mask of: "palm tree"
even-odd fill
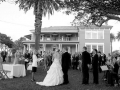
[[[120,32],[118,32],[116,38],[119,42],[120,40]]]
[[[115,37],[113,33],[110,33],[110,37],[111,47],[111,54],[112,52],[112,46],[113,40],[114,42],[116,38]]]
[[[36,35],[35,42],[35,50],[38,51],[39,47],[40,40],[40,36],[42,23],[42,17],[48,15],[46,14],[51,15],[55,12],[53,11],[57,11],[64,8],[64,1],[62,0],[17,0],[16,3],[17,4],[19,4],[19,8],[24,10],[26,12],[32,8],[34,8],[35,22],[35,37]]]

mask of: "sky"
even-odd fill
[[[25,36],[23,35],[27,35],[31,33],[30,30],[34,29],[34,22],[35,18],[33,13],[33,9],[29,10],[26,14],[23,10],[19,10],[19,9],[18,5],[16,5],[12,3],[5,2],[0,4],[0,32],[5,34],[11,37],[13,41],[19,39],[19,38]],[[47,17],[49,16],[43,17],[42,23],[42,27],[57,26],[70,26],[72,21],[74,18],[74,16],[72,15],[68,15],[64,14],[61,12],[55,12],[54,15],[50,16],[50,18]],[[119,27],[120,23],[120,22],[114,21],[112,20],[108,22],[108,25],[112,25],[113,27],[111,31],[113,33],[116,35],[120,29]],[[113,50],[117,50],[120,49],[120,42],[116,41],[113,44]]]

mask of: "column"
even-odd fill
[[[62,50],[62,43],[61,45],[61,52]]]
[[[78,52],[80,52],[80,44],[78,44]]]
[[[59,48],[61,51],[61,44],[59,44]]]
[[[63,35],[62,37],[62,42],[63,40]]]
[[[78,45],[76,43],[76,52],[78,52]]]
[[[30,48],[30,44],[28,44],[28,49],[30,53],[31,46]]]
[[[46,51],[46,44],[43,44],[43,50]]]
[[[24,44],[23,54],[24,54],[26,50],[26,46]]]
[[[52,35],[50,33],[50,41],[52,41]]]
[[[71,49],[72,48],[68,47],[68,52],[71,53]]]

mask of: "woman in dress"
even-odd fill
[[[49,71],[48,69],[47,74],[43,81],[44,82],[36,82],[36,84],[44,86],[54,86],[59,85],[63,83],[63,74],[61,64],[61,54],[60,54],[58,49],[56,47],[55,53],[53,55],[53,61],[52,66],[51,64]]]
[[[19,54],[18,50],[15,54],[15,56],[13,64],[19,64]]]

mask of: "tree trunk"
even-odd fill
[[[42,16],[43,12],[42,7],[42,3],[41,2],[37,2],[35,5],[35,9],[34,7],[35,11],[34,10],[35,15],[35,49],[38,53],[40,41],[41,28],[42,24]]]

